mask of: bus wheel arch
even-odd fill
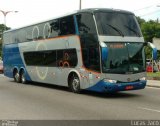
[[[68,77],[68,85],[70,90],[75,93],[80,93],[81,89],[80,82],[80,78],[76,72],[71,72]]]
[[[20,76],[17,68],[14,68],[13,71],[13,77],[15,82],[20,83]]]

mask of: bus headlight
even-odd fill
[[[145,81],[146,79],[146,77],[143,77],[138,80]]]
[[[103,79],[104,82],[111,83],[117,83],[117,80],[105,79]]]

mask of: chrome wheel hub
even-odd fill
[[[79,79],[75,78],[74,79],[72,83],[73,89],[76,90],[79,88]]]

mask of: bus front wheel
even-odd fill
[[[76,74],[72,74],[72,76],[70,76],[69,81],[69,86],[72,92],[76,93],[80,93],[80,82],[79,78]]]

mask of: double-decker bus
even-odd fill
[[[100,92],[113,92],[142,89],[146,87],[145,57],[144,48],[145,42],[135,16],[133,13],[124,10],[106,9],[83,9],[70,14],[24,27],[4,32],[3,37],[3,51],[4,73],[5,76],[12,78],[19,83],[25,83],[30,81],[66,86],[74,92],[77,93],[82,89]]]

